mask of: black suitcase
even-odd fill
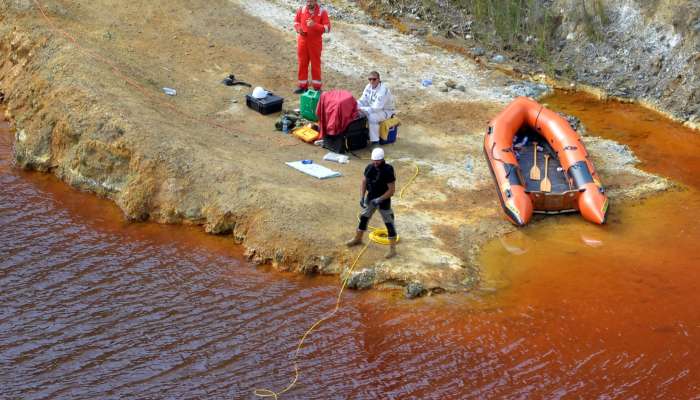
[[[353,151],[366,148],[369,140],[369,134],[367,118],[362,116],[349,124],[345,131],[346,139],[346,147],[348,151]]]
[[[345,138],[346,140],[345,134],[338,134],[340,135],[326,136],[323,137],[323,147],[330,151],[338,154],[342,154],[346,153]]]
[[[284,99],[282,97],[271,94],[268,94],[265,98],[259,99],[255,98],[248,94],[246,97],[246,105],[250,108],[257,111],[262,114],[268,114],[277,112],[281,111]]]
[[[367,123],[367,118],[363,116],[351,122],[343,133],[332,136],[324,136],[323,141],[323,147],[335,153],[342,154],[365,148],[367,147],[369,137]]]

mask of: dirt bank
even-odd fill
[[[227,74],[274,91],[287,99],[286,108],[294,108],[295,45],[291,27],[293,2],[186,1],[133,1],[116,8],[109,1],[72,2],[56,0],[41,2],[49,19],[44,18],[35,2],[20,1],[0,3],[0,85],[16,134],[15,158],[20,166],[53,173],[73,186],[113,199],[130,219],[203,225],[207,232],[229,235],[246,246],[251,260],[294,272],[336,274],[349,265],[357,254],[340,245],[354,230],[360,177],[366,161],[354,159],[346,166],[321,162],[325,151],[274,131],[275,116],[262,116],[245,108],[245,86],[228,87],[219,83]],[[336,2],[333,9],[334,30],[325,43],[325,88],[348,88],[359,94],[367,71],[376,68],[394,90],[403,122],[398,143],[385,148],[398,173],[398,188],[404,187],[418,167],[419,177],[396,202],[397,226],[402,238],[397,259],[384,261],[381,246],[371,246],[360,262],[361,280],[371,286],[395,287],[417,282],[429,290],[466,290],[478,282],[477,254],[483,242],[512,228],[503,218],[481,150],[484,125],[524,85],[416,38],[364,23],[366,17],[350,3]],[[667,181],[636,170],[634,156],[624,147],[592,136],[585,139],[613,202],[667,188]],[[342,178],[319,181],[285,167],[284,162],[308,158],[342,172]],[[463,89],[442,93],[437,86],[422,88],[419,80],[428,74],[435,79],[453,78]],[[164,96],[162,87],[176,88],[177,96]],[[372,41],[377,37],[389,38],[388,45]],[[357,153],[367,158],[368,150]]]

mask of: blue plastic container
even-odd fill
[[[393,143],[396,141],[398,134],[398,125],[397,125],[388,129],[387,140],[384,140],[380,138],[379,142],[381,145]]]

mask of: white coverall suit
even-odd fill
[[[375,142],[379,141],[379,124],[390,117],[395,114],[395,106],[394,99],[389,89],[381,82],[373,89],[371,82],[366,86],[360,98],[357,102],[359,110],[368,118],[370,142]]]

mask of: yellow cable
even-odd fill
[[[373,242],[383,245],[387,245],[392,244],[388,237],[388,231],[385,227],[376,229],[371,230],[368,237]],[[400,238],[398,234],[395,239],[396,244]]]
[[[413,176],[409,181],[402,189],[400,192],[399,199],[402,199],[403,197],[404,191],[411,185],[418,175],[419,173],[419,169],[418,165],[414,165],[415,167],[415,172]]]
[[[297,360],[296,361],[298,355],[307,336],[323,322],[335,315],[339,309],[341,297],[353,270],[357,263],[368,247],[370,243],[367,243],[358,255],[348,271],[339,291],[335,307],[332,312],[315,322],[304,334],[300,340],[294,355],[294,362],[295,376],[292,382],[284,389],[278,392],[267,389],[255,389],[254,392],[257,397],[272,397],[276,400],[278,396],[290,390],[296,383],[299,377],[299,372]]]
[[[295,374],[294,378],[290,384],[282,390],[278,392],[268,389],[255,389],[254,394],[259,397],[271,397],[276,400],[284,393],[290,390],[296,383],[299,377],[299,371],[297,359],[299,353],[308,335],[317,328],[320,324],[329,319],[336,314],[339,309],[341,297],[353,270],[362,256],[369,246],[369,241],[360,252],[347,272],[347,274],[343,281],[337,297],[335,308],[327,315],[316,321],[304,334],[301,338],[297,347],[293,358]],[[371,231],[368,238],[373,242],[385,245],[390,244],[388,237],[388,233],[386,228],[380,228],[368,227]],[[408,183],[404,186],[400,192],[399,198],[402,199],[404,192],[409,185],[411,185],[419,173],[419,167],[416,165],[415,173]],[[399,239],[397,235],[396,239],[397,243]]]

